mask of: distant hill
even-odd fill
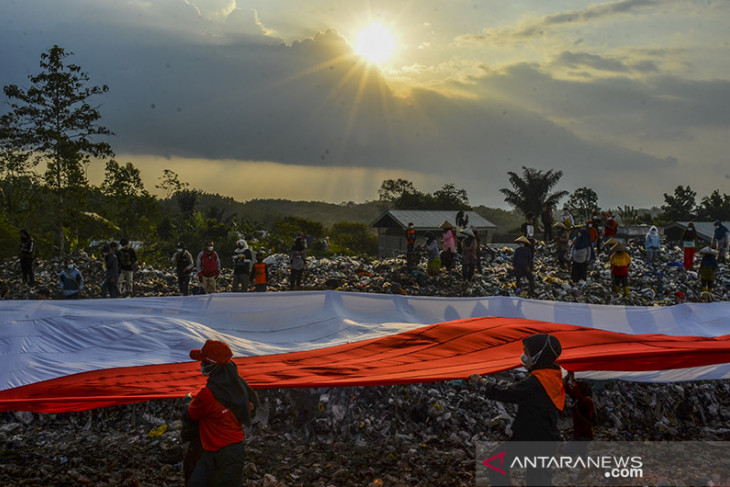
[[[294,201],[279,199],[256,199],[245,202],[238,202],[229,197],[213,194],[203,193],[200,197],[197,208],[202,214],[224,221],[235,217],[239,221],[245,221],[266,226],[281,218],[291,216],[319,222],[328,227],[340,222],[353,222],[370,224],[379,214],[381,210],[376,202],[335,204],[315,201]]]

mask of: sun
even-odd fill
[[[396,46],[395,38],[390,29],[380,23],[371,23],[359,33],[355,42],[354,49],[360,56],[373,63],[380,64],[388,61],[395,52]]]

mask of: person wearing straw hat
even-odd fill
[[[200,362],[201,373],[208,378],[207,383],[192,399],[186,409],[187,419],[197,422],[202,454],[186,485],[190,487],[217,486],[243,486],[244,450],[244,433],[243,426],[250,426],[258,401],[256,394],[238,374],[237,366],[232,360],[232,351],[226,343],[215,340],[207,340],[201,349],[194,349],[189,354],[190,358]]]
[[[626,248],[623,244],[619,242],[612,247],[609,261],[610,263],[613,288],[616,293],[620,295],[622,290],[625,298],[629,298],[629,267],[631,260]]]
[[[702,293],[707,293],[711,295],[715,279],[718,269],[718,264],[716,256],[717,252],[709,247],[706,246],[699,251],[701,258],[699,269],[699,276]]]
[[[529,286],[529,297],[534,294],[533,260],[533,255],[532,246],[530,240],[524,236],[520,236],[514,241],[521,246],[515,249],[513,256],[513,270],[516,281],[516,287],[520,289],[522,278],[527,278]]]

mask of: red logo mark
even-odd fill
[[[496,471],[506,476],[506,472],[500,468],[494,466],[489,463],[496,458],[499,458],[499,466],[501,467],[504,462],[504,455],[507,453],[504,451],[491,457],[487,459],[482,462],[483,465]]]

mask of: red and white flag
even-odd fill
[[[0,411],[21,410],[44,412],[74,411],[155,399],[175,398],[200,388],[206,381],[187,354],[211,338],[229,343],[241,375],[255,388],[348,386],[400,384],[462,379],[473,373],[487,374],[519,367],[523,338],[536,333],[551,333],[559,338],[564,349],[558,363],[586,378],[619,378],[647,381],[668,381],[730,378],[730,303],[684,304],[668,307],[628,307],[542,301],[508,297],[462,298],[416,297],[327,291],[254,294],[219,294],[203,296],[64,301],[0,301]]]

